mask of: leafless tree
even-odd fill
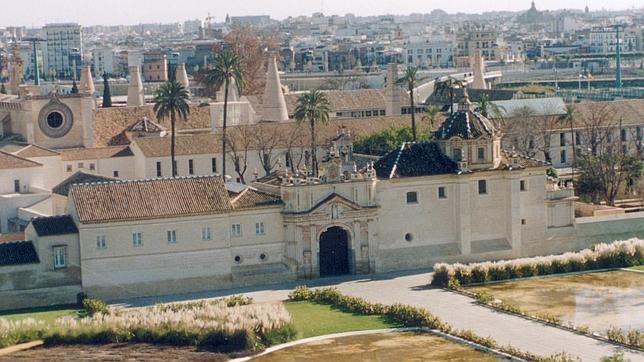
[[[275,151],[284,143],[285,136],[283,133],[285,128],[283,125],[263,123],[253,127],[253,133],[257,154],[263,169],[266,175],[270,173],[279,161],[279,155],[277,155]]]
[[[245,176],[248,166],[248,155],[253,145],[254,135],[250,127],[240,126],[236,127],[231,127],[226,136],[229,149],[229,156],[231,157],[235,170],[239,177],[241,183],[245,183]]]

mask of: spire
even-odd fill
[[[130,79],[130,83],[128,89],[127,106],[141,106],[145,105],[144,92],[143,86],[140,75],[140,71],[138,66],[129,66]]]
[[[81,94],[85,94],[94,95],[95,91],[93,80],[91,74],[91,70],[89,65],[86,65],[81,68],[80,85],[79,89]]]
[[[189,93],[189,82],[186,70],[185,65],[184,63],[178,63],[176,67],[176,81],[184,87]]]
[[[270,121],[288,121],[288,112],[278,72],[276,59],[273,55],[272,59],[268,61],[266,84],[263,99],[263,120]]]

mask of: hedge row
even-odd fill
[[[478,283],[483,283],[525,277],[611,268],[618,268],[644,264],[644,240],[638,239],[630,239],[623,241],[617,241],[610,244],[602,243],[581,251],[540,257],[524,258],[494,262],[488,262],[465,264],[458,263],[454,264],[438,263],[434,265],[434,274],[431,284],[435,286],[446,287],[455,287]]]
[[[579,359],[562,352],[546,357],[539,356],[529,352],[523,351],[511,346],[499,346],[493,338],[480,336],[469,330],[457,330],[441,320],[426,309],[402,304],[387,305],[369,302],[362,298],[344,295],[335,288],[329,287],[325,288],[311,289],[306,286],[297,286],[287,297],[292,301],[308,301],[332,306],[346,312],[367,315],[381,315],[385,316],[395,323],[407,327],[417,327],[434,329],[463,339],[493,349],[530,361],[569,362],[579,361]]]

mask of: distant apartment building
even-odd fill
[[[268,15],[258,15],[256,16],[234,16],[230,17],[230,21],[233,25],[250,26],[261,27],[269,25],[273,22]]]
[[[94,72],[94,77],[100,77],[105,73],[110,74],[114,74],[115,66],[114,51],[110,48],[104,47],[106,48],[97,48],[92,51],[92,65]]]
[[[496,30],[478,29],[474,30],[466,30],[458,34],[457,56],[468,57],[474,56],[476,51],[480,51],[481,55],[488,60],[499,60],[503,59],[503,52],[498,42],[498,34]]]
[[[183,33],[186,34],[196,34],[200,32],[203,25],[202,21],[199,19],[194,19],[196,20],[192,20],[184,21],[183,26]]]
[[[408,66],[411,65],[423,68],[436,67],[449,67],[453,65],[454,59],[454,52],[456,44],[452,41],[447,39],[442,39],[436,40],[425,38],[412,38],[404,45],[405,62]]]
[[[23,78],[26,80],[32,80],[34,76],[35,61],[37,61],[40,73],[42,73],[44,61],[43,56],[43,44],[39,43],[36,46],[36,57],[34,60],[33,46],[30,44],[22,43],[20,47],[20,54],[23,61]]]
[[[616,52],[617,42],[617,33],[615,28],[595,28],[590,31],[589,38],[589,49],[591,53],[595,53],[608,54]],[[621,52],[633,52],[638,51],[638,33],[632,29],[628,29],[620,28],[620,40]],[[641,32],[639,36],[641,40]]]
[[[83,53],[82,44],[82,34],[81,25],[74,23],[57,23],[55,24],[47,24],[43,29],[46,40],[46,72],[60,78],[70,79],[73,75],[79,76]]]
[[[144,81],[149,82],[164,82],[168,80],[168,64],[167,57],[166,53],[159,51],[151,51],[143,54],[143,75]]]

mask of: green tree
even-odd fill
[[[391,126],[375,133],[363,135],[358,135],[354,140],[354,152],[367,155],[382,156],[399,148],[401,144],[408,141],[412,134],[412,129],[408,126]],[[427,135],[423,132],[418,141],[422,141],[427,139]]]
[[[565,114],[561,121],[564,123],[567,121],[570,128],[571,136],[572,160],[573,158],[572,170],[573,173],[572,176],[574,180],[574,168],[576,165],[576,160],[575,139],[574,124],[575,112],[575,108],[571,105],[566,105],[565,110]]]
[[[490,100],[490,98],[487,94],[483,94],[479,99],[478,104],[478,108],[481,114],[487,117],[491,114],[495,117],[499,117],[505,109],[503,106],[498,105]]]
[[[429,125],[429,131],[430,133],[434,131],[436,124],[437,119],[439,114],[440,114],[440,110],[441,109],[436,106],[433,105],[428,107],[422,117],[422,119],[428,121]]]
[[[230,51],[227,50],[215,55],[213,64],[211,69],[209,69],[204,78],[204,82],[207,86],[212,87],[216,90],[223,87],[224,93],[224,102],[222,132],[222,175],[225,180],[226,174],[226,145],[227,139],[226,135],[227,125],[227,116],[229,83],[234,81],[240,93],[244,83],[243,68],[243,59]]]
[[[0,83],[0,94],[6,94],[6,90],[5,85],[4,83]]]
[[[577,191],[581,197],[596,203],[602,200],[613,207],[619,193],[629,180],[637,182],[642,175],[643,161],[637,157],[624,154],[613,145],[609,149],[596,155],[588,154],[581,158],[578,163],[579,168],[581,172],[577,181]]]
[[[434,93],[440,96],[448,96],[450,101],[450,116],[454,111],[453,103],[454,105],[455,89],[458,88],[464,88],[464,84],[463,82],[452,77],[447,77],[447,79],[440,81],[435,82],[434,89]]]
[[[105,71],[103,74],[103,86],[104,84],[103,92],[103,96],[102,107],[105,108],[112,107],[111,91],[110,88],[108,79],[108,75]]]
[[[176,177],[177,172],[175,158],[175,137],[176,121],[177,115],[185,121],[190,111],[190,108],[188,103],[189,95],[188,91],[179,83],[175,81],[169,81],[160,86],[155,93],[154,103],[155,101],[154,109],[157,119],[165,119],[169,118],[171,123],[171,161],[172,177]]]
[[[411,113],[412,139],[413,143],[417,141],[417,135],[415,117],[414,91],[416,87],[418,80],[418,67],[409,66],[405,71],[402,78],[398,80],[398,84],[403,84],[407,89],[409,93]]]
[[[318,173],[317,153],[316,132],[315,128],[317,123],[327,123],[329,119],[330,104],[326,95],[318,90],[312,90],[303,94],[298,98],[294,113],[295,119],[297,123],[308,121],[310,129],[311,153],[311,163],[313,175],[317,177]]]

